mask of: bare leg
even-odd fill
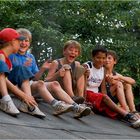
[[[128,111],[128,107],[127,104],[125,97],[123,84],[121,82],[117,82],[115,86],[114,84],[112,88],[111,86],[111,92],[113,95],[114,97],[116,95],[122,108],[126,110],[127,111]],[[117,90],[114,90],[114,92],[113,92],[113,88]]]
[[[136,111],[134,102],[134,98],[132,90],[132,86],[130,84],[126,84],[124,85],[125,89],[125,94],[128,105],[129,108],[131,112]]]
[[[21,90],[25,93],[31,96],[32,96],[31,91],[30,83],[29,80],[24,80],[21,87]]]
[[[84,97],[84,93],[85,83],[85,78],[83,74],[77,81],[77,89],[78,95],[76,96],[80,96]]]
[[[6,82],[6,78],[4,74],[0,74],[0,92],[2,96],[8,95],[8,92]]]
[[[33,84],[31,86],[32,93],[38,93],[44,100],[50,104],[54,99],[53,97],[46,87],[45,83],[43,81],[39,80],[40,81],[33,82]]]
[[[32,105],[34,106],[37,105],[37,104],[32,96],[26,94],[16,86],[11,83],[8,79],[6,79],[6,83],[9,90],[15,95],[19,97],[26,102],[29,106]]]
[[[64,89],[69,96],[71,97],[75,96],[74,95],[72,87],[72,79],[71,74],[69,70],[66,70],[65,76],[63,77],[63,81]]]
[[[109,97],[105,95],[103,98],[103,102],[111,109],[115,112],[116,112],[123,116],[124,117],[128,112],[117,106]]]
[[[74,102],[68,94],[61,88],[60,84],[56,81],[52,82],[45,83],[46,85],[46,86],[50,92],[53,92],[56,97],[61,100],[64,101],[69,104],[73,104]]]

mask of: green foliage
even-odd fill
[[[90,52],[97,44],[101,44],[105,46],[109,49],[112,49],[116,51],[119,57],[119,62],[116,69],[123,74],[131,76],[136,79],[137,83],[136,87],[139,87],[140,83],[140,53],[139,49],[140,43],[140,1],[110,1],[106,0],[102,1],[84,1],[86,0],[72,1],[61,0],[57,1],[28,1],[20,0],[12,1],[8,0],[0,1],[0,29],[7,27],[19,28],[21,27],[28,28],[32,32],[33,36],[32,47],[31,45],[32,53],[35,55],[39,65],[40,65],[48,58],[56,59],[62,56],[62,50],[64,42],[70,39],[74,39],[80,42],[83,50],[82,55],[77,59],[82,62],[86,61],[90,59]]]

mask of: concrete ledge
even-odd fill
[[[72,112],[56,117],[52,115],[53,110],[50,105],[47,104],[43,102],[42,101],[39,105],[40,109],[48,116],[43,120],[35,117],[24,113],[22,113],[16,118],[4,113],[5,112],[0,111],[0,139],[139,139],[140,137],[140,128],[138,129],[134,129],[130,127],[125,123],[118,120],[113,120],[109,118],[94,114],[92,114],[86,117],[84,117],[80,119],[75,119],[73,118],[73,114]]]

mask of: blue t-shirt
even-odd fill
[[[23,65],[26,63],[24,62],[30,61],[30,65],[26,66],[28,69],[29,70],[34,74],[35,74],[39,71],[38,67],[36,63],[36,61],[34,57],[31,53],[27,52],[26,53],[25,55],[20,55],[19,53],[13,54],[10,55],[9,58],[11,61],[14,69],[15,66]]]

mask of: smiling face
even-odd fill
[[[18,52],[23,55],[24,54],[26,53],[30,46],[30,41],[28,36],[26,36],[26,39],[20,42],[20,48]]]
[[[70,44],[70,46],[69,44],[67,48],[63,50],[63,55],[65,56],[66,60],[68,63],[73,63],[71,62],[75,61],[75,59],[79,56],[80,52],[79,49],[74,45],[76,44]]]
[[[108,54],[107,57],[106,61],[105,66],[107,69],[111,68],[115,67],[114,66],[117,62],[116,63],[116,59],[114,59],[114,57],[110,54]]]
[[[95,67],[95,68],[99,69],[105,64],[106,58],[106,53],[102,52],[99,52],[92,58],[93,64]]]
[[[105,65],[106,69],[111,70],[113,70],[114,67],[117,63],[118,58],[116,52],[112,50],[109,50],[107,53],[107,59]]]
[[[17,28],[17,31],[20,35],[25,37],[26,39],[22,41],[21,40],[20,47],[20,48],[18,52],[19,53],[22,55],[24,55],[26,53],[30,46],[30,44],[32,40],[32,36],[31,32],[27,29],[23,28],[19,28],[18,30]]]

